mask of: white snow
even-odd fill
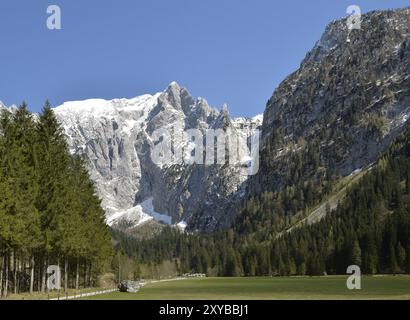
[[[187,223],[183,220],[176,224],[176,225],[182,232],[184,232],[187,226]]]
[[[107,224],[111,226],[116,223],[122,221],[133,223],[134,226],[138,226],[142,224],[151,220],[154,220],[165,223],[170,225],[172,223],[172,219],[170,216],[156,212],[153,206],[153,198],[151,197],[134,207],[126,210],[119,211],[113,214],[107,218]],[[111,210],[116,211],[116,208],[110,208]]]
[[[135,120],[131,119],[129,120],[125,120],[124,124],[123,125],[122,130],[125,134],[130,135],[133,130],[140,121]]]
[[[251,119],[256,122],[260,122],[262,125],[263,119],[263,114],[259,114],[255,116]]]
[[[408,113],[403,115],[401,121],[399,122],[403,123],[407,122],[410,117],[410,110]]]
[[[249,119],[253,122],[258,125],[261,125],[263,121],[263,114],[259,114],[251,118],[241,117],[233,118],[231,122],[237,125],[241,125],[239,124],[245,123],[249,121]]]
[[[95,116],[96,115],[109,114],[115,113],[119,111],[135,111],[143,109],[145,107],[156,103],[157,99],[160,94],[158,93],[154,95],[147,94],[130,99],[115,99],[111,100],[97,99],[90,99],[79,101],[71,101],[63,103],[64,104],[53,109],[57,113],[91,113]]]
[[[349,176],[349,177],[354,176],[361,172],[362,172],[363,169],[361,168],[359,168],[357,169],[352,172],[351,173]]]

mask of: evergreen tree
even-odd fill
[[[361,259],[362,252],[358,241],[356,240],[354,243],[352,250],[351,261],[354,265],[361,266],[362,262],[362,257]]]
[[[75,272],[75,287],[79,289],[80,279],[80,265],[84,266],[84,285],[90,285],[92,278],[102,271],[112,254],[111,239],[100,202],[82,161],[71,157],[60,125],[48,102],[37,120],[28,110],[24,102],[19,109],[12,112],[6,111],[0,115],[0,294],[6,297],[12,284],[15,294],[20,290],[32,292],[36,290],[45,291],[46,268],[50,264],[59,264],[63,259],[65,272],[65,288],[69,285],[69,265]],[[19,281],[18,274],[22,273],[21,278],[29,277],[29,282]],[[19,266],[29,265],[29,271],[24,268],[19,271]]]
[[[61,222],[61,218],[69,214],[67,203],[68,201],[68,191],[71,187],[68,181],[69,158],[68,147],[60,125],[47,100],[36,124],[37,128],[37,147],[36,151],[38,164],[39,177],[39,185],[40,189],[36,201],[36,206],[40,212],[42,230],[43,262],[44,267],[48,264],[50,254],[55,254],[62,249],[57,246],[61,243],[60,238],[61,227],[57,224]],[[45,288],[45,276],[46,268],[43,268],[42,292]]]

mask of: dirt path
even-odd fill
[[[108,290],[103,290],[92,292],[79,294],[71,296],[62,296],[57,298],[49,299],[52,300],[56,301],[59,300],[71,300],[76,299],[93,296],[115,292],[119,291],[119,289],[110,289]]]

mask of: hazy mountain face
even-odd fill
[[[192,164],[186,161],[166,161],[159,163],[155,162],[152,156],[160,140],[156,139],[158,131],[164,130],[172,135],[173,147],[180,147],[185,160],[191,142],[182,139],[177,133],[190,131],[201,132],[205,136],[209,130],[231,131],[248,138],[261,124],[261,116],[251,119],[231,119],[226,109],[220,112],[210,107],[204,99],[193,99],[186,89],[182,88],[176,83],[172,83],[166,91],[152,96],[146,95],[131,99],[124,99],[108,101],[98,99],[66,103],[54,109],[64,128],[72,154],[85,154],[91,177],[95,181],[102,204],[107,214],[107,222],[111,225],[123,228],[131,228],[140,227],[153,220],[169,224],[176,224],[183,229],[187,226],[208,230],[228,224],[231,218],[227,209],[243,195],[243,184],[247,179],[246,167],[242,163],[219,165]],[[244,162],[247,156],[243,154]]]

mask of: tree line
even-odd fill
[[[336,210],[330,212],[329,207],[325,218],[316,224],[301,226],[288,233],[284,232],[294,221],[290,213],[294,212],[294,208],[305,209],[319,201],[319,196],[311,182],[276,192],[267,192],[247,200],[239,211],[231,228],[211,234],[183,234],[171,227],[167,227],[158,235],[150,239],[136,240],[118,231],[112,231],[120,249],[135,259],[137,264],[150,265],[158,265],[164,261],[173,261],[177,265],[179,273],[198,272],[216,276],[314,275],[335,274],[346,274],[346,270],[349,265],[359,265],[364,273],[370,274],[383,273],[410,273],[410,129],[408,125],[405,132],[394,141],[389,149],[372,169],[365,173],[361,179],[349,187],[345,197],[341,199]]]
[[[16,110],[2,112],[0,116],[0,292],[3,297],[10,293],[29,292],[47,292],[47,266],[52,265],[59,265],[63,271],[62,284],[65,290],[71,287],[89,286],[93,285],[106,260],[110,258],[112,248],[110,234],[104,220],[104,213],[102,209],[93,184],[89,177],[82,159],[71,155],[61,127],[48,102],[39,115],[30,113],[25,102]]]

